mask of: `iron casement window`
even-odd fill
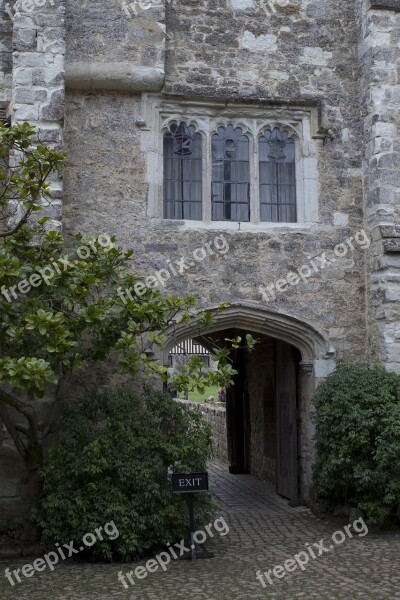
[[[296,176],[295,153],[295,144],[287,132],[275,128],[271,131],[267,129],[259,140],[259,176],[260,198],[260,222],[296,222],[297,218],[296,211]]]
[[[164,218],[172,219],[202,220],[202,138],[200,133],[196,133],[194,127],[181,123],[173,123],[168,132],[164,136]]]
[[[239,221],[243,222],[250,221],[250,179],[249,156],[249,138],[243,134],[241,128],[235,128],[230,124],[226,128],[222,127],[218,128],[218,132],[212,136],[212,221]]]
[[[304,222],[304,214],[298,210],[297,190],[301,185],[296,163],[298,135],[290,128],[276,124],[270,126],[248,121],[244,124],[226,121],[211,120],[206,123],[201,121],[201,126],[175,119],[165,125],[168,130],[164,135],[163,211],[164,219],[177,220],[196,220],[205,222],[280,223],[297,223],[300,215],[300,222]],[[300,178],[305,169],[300,160]]]

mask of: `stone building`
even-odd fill
[[[215,336],[250,331],[261,341],[253,355],[237,355],[240,378],[226,405],[231,470],[276,478],[277,491],[292,500],[312,498],[313,433],[309,402],[318,382],[330,373],[339,359],[373,359],[400,373],[400,0],[39,0],[0,1],[0,108],[10,111],[13,122],[29,121],[37,126],[39,140],[67,149],[69,156],[63,176],[53,182],[52,220],[65,231],[115,234],[124,246],[135,250],[137,267],[145,282],[177,294],[196,293],[202,307],[212,309],[224,300],[232,304],[217,317],[209,333]],[[2,473],[1,503],[15,496],[17,487]],[[172,346],[190,337],[191,330],[183,328],[165,344],[165,361]]]

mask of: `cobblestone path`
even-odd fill
[[[305,509],[289,509],[286,501],[277,496],[269,485],[248,475],[231,476],[224,467],[215,464],[212,469],[212,485],[221,505],[221,512],[229,526],[229,534],[225,536],[215,535],[206,546],[216,554],[212,560],[173,561],[165,572],[158,570],[126,589],[118,580],[118,571],[127,572],[146,562],[114,565],[63,563],[52,573],[37,574],[12,588],[3,575],[6,566],[14,570],[33,559],[14,560],[0,563],[0,599],[5,600],[109,600],[113,599],[142,600],[275,600],[316,599],[320,600],[391,599],[400,598],[400,534],[369,534],[363,537],[355,535],[338,546],[333,544],[332,533],[342,529],[346,523],[338,520],[320,520]],[[272,585],[264,577],[264,587],[256,577],[256,571],[267,572],[306,549],[306,542],[315,550],[316,558],[309,561],[302,572],[299,568],[279,579],[270,574]],[[328,551],[319,556],[318,544],[322,538]]]

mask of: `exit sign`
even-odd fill
[[[172,493],[193,493],[208,492],[208,473],[191,473],[189,474],[172,474]]]

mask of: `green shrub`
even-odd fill
[[[211,436],[209,427],[197,412],[190,412],[165,394],[146,388],[142,397],[128,390],[114,390],[92,396],[82,404],[69,406],[64,419],[60,443],[51,450],[48,463],[43,472],[45,496],[37,518],[45,541],[64,543],[75,540],[77,548],[84,535],[107,523],[114,522],[119,534],[118,539],[99,541],[87,550],[83,557],[111,560],[129,560],[158,550],[168,542],[179,542],[187,532],[188,516],[184,497],[172,495],[168,478],[168,468],[172,466],[176,472],[204,471],[211,452]],[[196,496],[196,521],[199,526],[208,523],[215,507],[208,493]]]
[[[385,371],[383,367],[343,363],[318,388],[314,401],[315,407],[317,461],[314,474],[317,493],[329,508],[346,504],[360,508],[371,523],[381,523],[389,519],[398,519],[400,503],[400,376]]]

